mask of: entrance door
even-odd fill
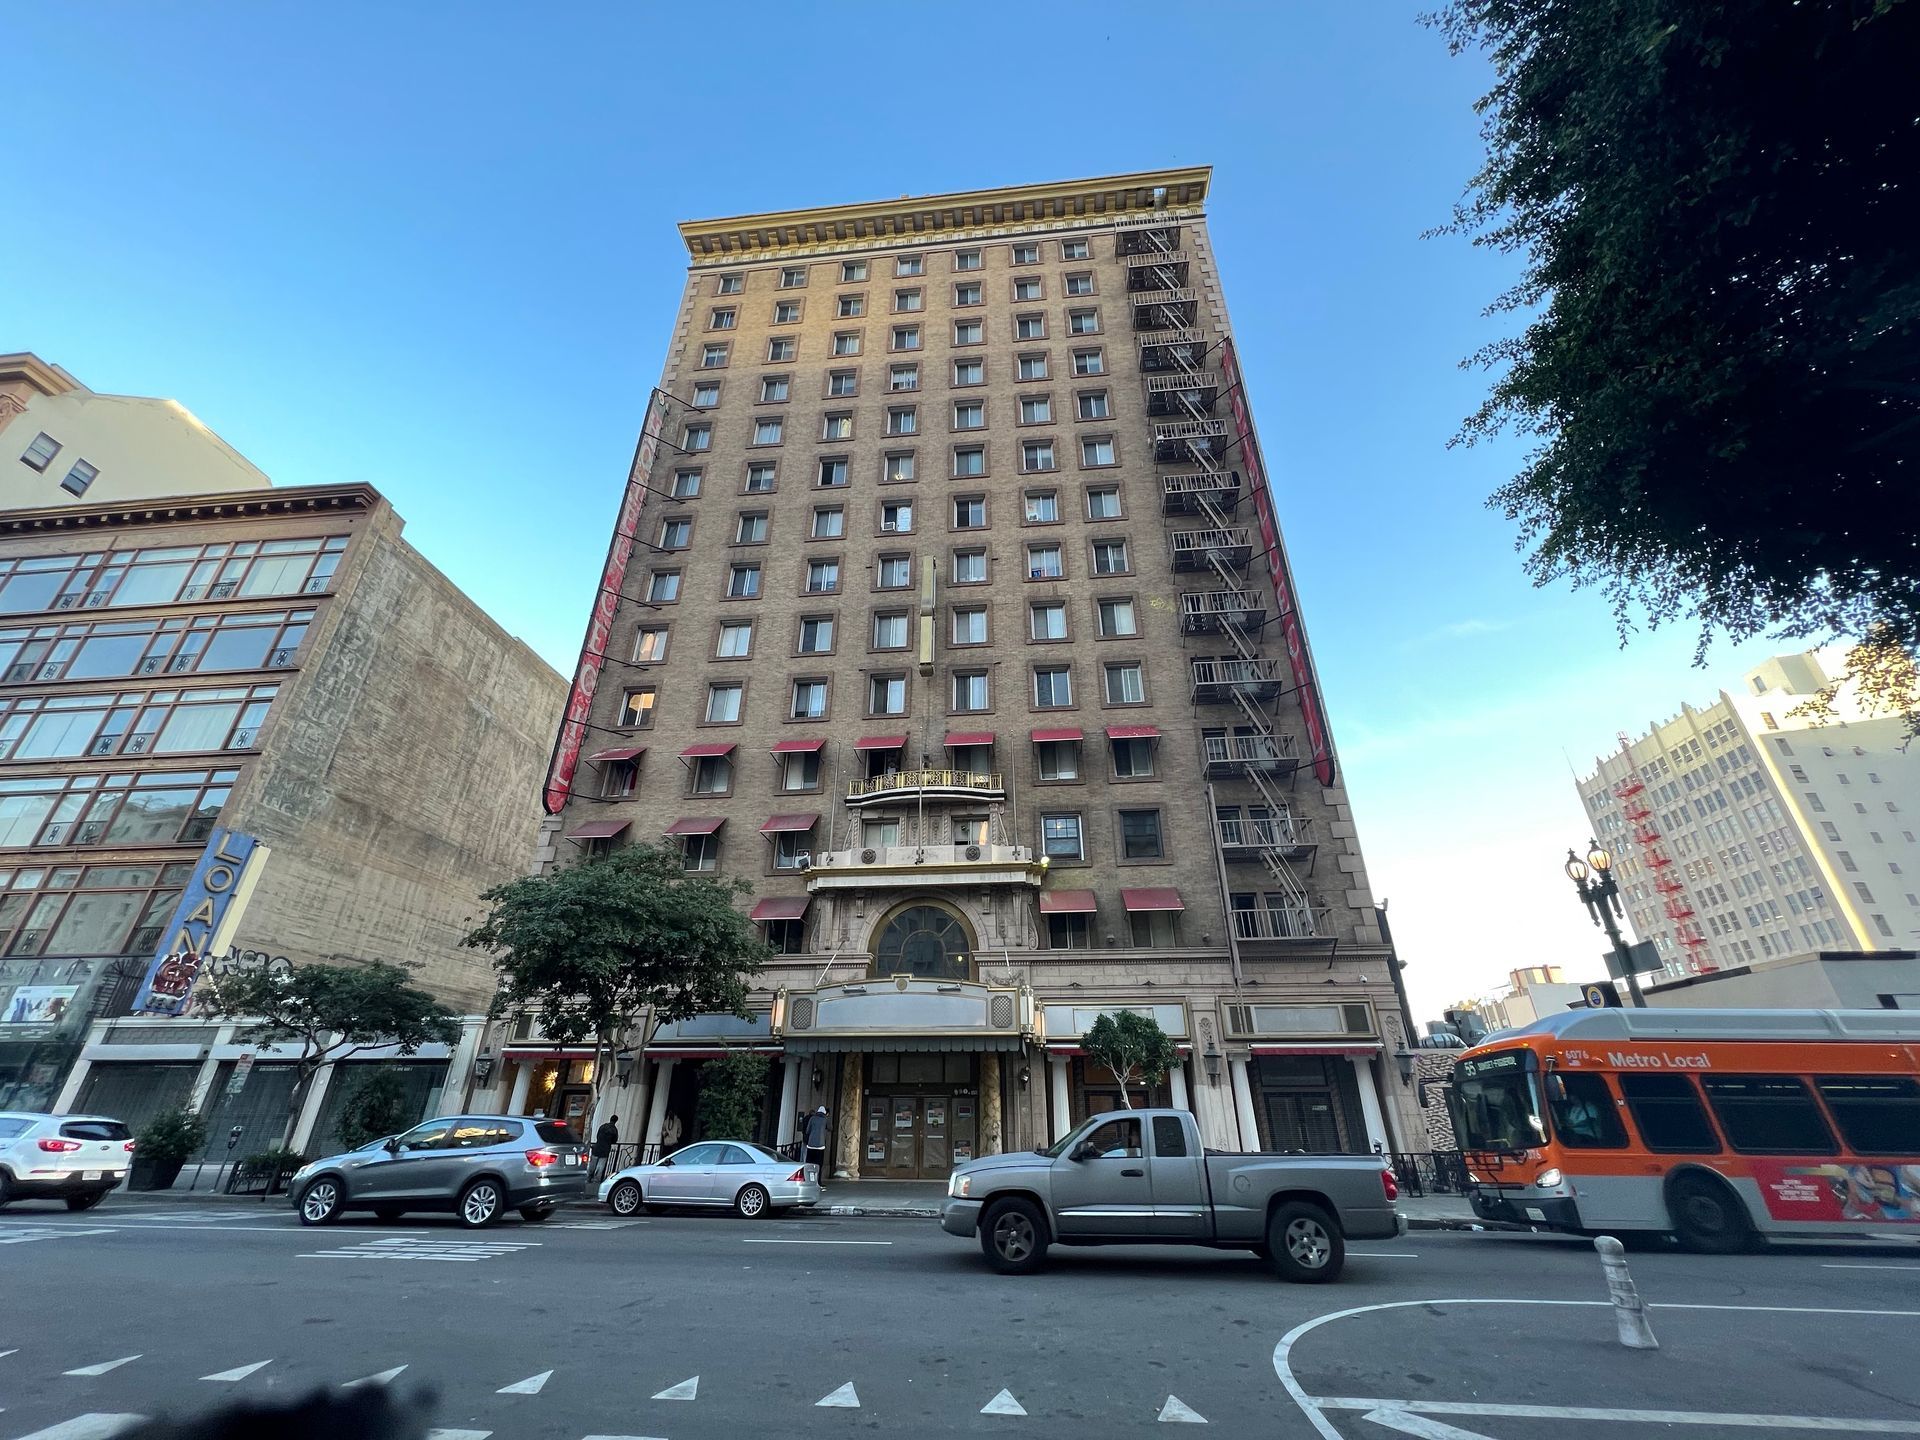
[[[1341,1153],[1333,1093],[1329,1091],[1308,1091],[1294,1094],[1266,1093],[1264,1097],[1271,1147],[1283,1151],[1299,1150],[1321,1154]]]
[[[973,1097],[942,1094],[885,1094],[868,1096],[863,1174],[870,1178],[903,1179],[945,1179],[955,1164],[974,1157],[977,1106]]]
[[[889,1177],[916,1177],[920,1174],[919,1152],[921,1105],[921,1097],[896,1095],[889,1098],[890,1114],[889,1149],[886,1172]]]

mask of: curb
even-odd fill
[[[1408,1230],[1480,1232],[1494,1231],[1524,1233],[1545,1233],[1540,1226],[1511,1222],[1465,1218],[1442,1218],[1408,1217]]]
[[[847,1217],[938,1219],[941,1213],[937,1207],[923,1206],[893,1206],[831,1205],[823,1208],[817,1208],[811,1213]]]

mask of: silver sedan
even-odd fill
[[[746,1218],[759,1218],[793,1207],[811,1207],[822,1197],[817,1167],[782,1158],[759,1145],[742,1141],[708,1140],[689,1145],[656,1163],[633,1166],[609,1176],[597,1193],[616,1215],[625,1216],[656,1207],[725,1207]]]

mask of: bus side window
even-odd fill
[[[1548,1091],[1555,1135],[1560,1144],[1569,1148],[1592,1149],[1621,1149],[1627,1145],[1625,1131],[1604,1078],[1599,1074],[1559,1072],[1548,1079]]]
[[[1818,1077],[1815,1082],[1849,1148],[1860,1155],[1920,1156],[1920,1081],[1900,1076]]]
[[[1646,1149],[1658,1153],[1713,1154],[1722,1149],[1689,1078],[1680,1074],[1620,1074],[1617,1079]]]
[[[1712,1075],[1703,1077],[1703,1088],[1732,1148],[1742,1153],[1834,1154],[1839,1150],[1810,1092],[1798,1077],[1771,1075]]]

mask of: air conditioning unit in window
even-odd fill
[[[898,523],[893,521],[884,521],[881,526],[882,532],[891,533],[896,532],[900,529]]]

